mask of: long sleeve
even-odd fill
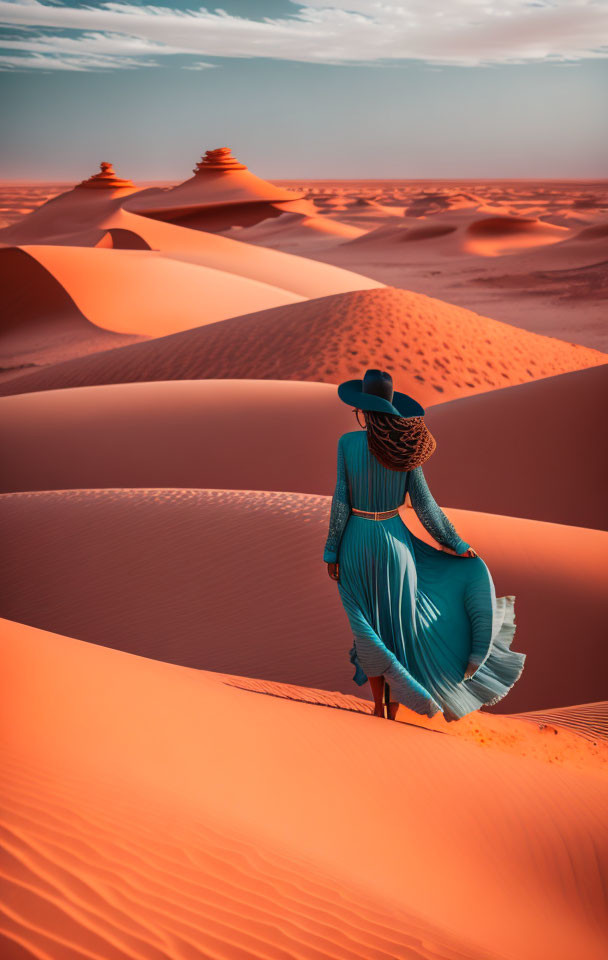
[[[449,547],[459,554],[464,553],[470,545],[461,538],[452,524],[435,501],[430,491],[421,465],[410,471],[408,487],[413,508],[424,527],[439,544]]]
[[[331,505],[329,524],[329,531],[325,546],[323,557],[324,563],[337,562],[341,537],[351,512],[351,506],[342,441],[342,437],[338,439],[337,456],[337,479]]]

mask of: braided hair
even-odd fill
[[[423,417],[399,417],[392,414],[375,411],[363,410],[367,431],[368,448],[381,464],[392,470],[407,471],[421,465],[427,461],[436,449],[436,441],[426,426]]]

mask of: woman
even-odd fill
[[[408,395],[394,391],[390,373],[370,368],[361,380],[347,380],[338,386],[338,397],[354,408],[360,427],[359,410],[363,412],[366,429],[347,432],[338,439],[337,476],[323,558],[337,586],[354,636],[349,658],[355,667],[354,681],[361,686],[369,679],[375,705],[374,716],[384,716],[383,700],[389,718],[394,720],[399,703],[429,718],[441,710],[449,723],[504,697],[522,673],[526,655],[509,649],[515,632],[514,596],[497,597],[489,569],[472,547],[462,540],[429,491],[421,466],[436,449],[436,442],[423,422],[424,408]],[[421,523],[441,546],[439,551],[411,533],[397,512],[408,493]],[[397,700],[390,701],[391,689]]]

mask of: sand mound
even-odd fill
[[[34,258],[24,251],[13,248],[1,248],[0,253],[0,285],[2,289],[3,311],[0,345],[0,364],[4,370],[31,363],[51,363],[140,341],[143,337],[132,335],[120,335],[96,326],[85,317],[61,283]]]
[[[509,216],[494,216],[471,220],[471,212],[448,204],[429,218],[430,222],[417,223],[409,210],[406,215],[413,218],[408,222],[398,225],[382,224],[364,235],[340,244],[341,251],[347,252],[352,247],[357,248],[361,246],[376,253],[398,251],[403,243],[432,240],[436,242],[436,254],[444,256],[491,257],[525,248],[561,242],[569,233],[569,229],[532,218]]]
[[[561,766],[399,723],[388,724],[348,708],[329,709],[237,687],[239,680],[169,666],[4,622],[2,626],[3,673],[12,723],[6,729],[2,763],[5,801],[2,816],[8,853],[4,865],[5,943],[11,952],[57,955],[57,951],[111,958],[279,956],[448,960],[498,960],[495,943],[500,930],[500,960],[595,958],[603,957],[605,908],[601,879],[608,781],[600,773]]]
[[[121,208],[127,196],[137,189],[95,190],[79,186],[53,197],[21,220],[0,231],[0,242],[8,244],[22,244],[46,242],[53,242],[65,234],[73,234],[99,226],[101,221],[109,217]]]
[[[547,727],[552,726],[564,730],[572,730],[578,735],[595,742],[608,741],[608,701],[600,701],[599,702],[558,708],[546,711],[538,711],[523,713],[518,716],[533,722],[543,724]]]
[[[24,376],[0,390],[11,393],[118,382],[205,378],[309,380],[337,383],[358,376],[368,367],[390,368],[396,389],[411,394],[426,404],[603,363],[606,355],[590,349],[533,334],[429,297],[390,287],[336,295],[239,317],[131,347]],[[139,257],[146,253],[106,251],[106,256]]]
[[[162,253],[165,257],[198,265],[227,274],[226,282],[230,284],[232,275],[265,284],[274,290],[285,290],[306,298],[322,296],[357,289],[383,288],[382,283],[342,268],[274,250],[267,250],[230,238],[192,230],[140,216],[120,208],[118,200],[111,204],[103,203],[104,192],[82,190],[74,199],[61,199],[60,215],[51,218],[41,210],[5,235],[0,232],[0,238],[13,243],[29,243],[78,247],[108,247],[131,250],[152,250]],[[90,269],[108,269],[90,254],[87,260]],[[315,235],[326,226],[322,220],[311,228]],[[98,203],[88,203],[92,192]],[[300,214],[282,214],[300,220]],[[303,234],[310,236],[312,231],[306,227]],[[149,261],[154,270],[154,258]]]
[[[253,491],[160,488],[132,490],[78,490],[5,494],[0,498],[5,586],[0,615],[136,654],[183,665],[369,696],[369,688],[356,687],[348,654],[352,641],[349,625],[322,558],[331,498],[307,494]],[[606,533],[529,521],[445,509],[460,534],[473,545],[492,573],[498,595],[515,594],[517,631],[513,647],[528,654],[525,672],[512,691],[492,711],[534,710],[601,699],[604,688],[603,652],[596,639],[604,633]],[[412,534],[434,545],[409,507],[401,515]],[[572,637],[576,637],[576,656],[572,651]]]
[[[275,286],[280,282],[280,287],[307,298],[316,297],[358,289],[381,288],[383,284],[352,271],[274,250],[261,248],[240,241],[240,236],[249,240],[254,230],[273,232],[274,225],[285,216],[293,224],[301,223],[302,217],[298,214],[283,214],[275,220],[265,221],[251,230],[243,228],[234,231],[234,238],[193,230],[140,216],[121,209],[106,222],[106,226],[116,229],[128,230],[136,234],[151,248],[163,252],[165,256],[198,264]],[[309,237],[310,231],[305,227],[305,235]],[[315,221],[314,230],[321,229]],[[320,222],[325,228],[325,221]]]
[[[278,287],[201,265],[184,262],[147,250],[113,249],[36,245],[23,248],[47,270],[69,294],[83,314],[95,325],[119,332],[135,333],[156,337],[210,323],[240,314],[254,303],[259,309],[302,301],[302,296]]]
[[[353,412],[343,403],[337,402],[334,385],[292,381],[207,380],[146,382],[29,393],[0,399],[0,448],[12,451],[3,466],[1,491],[120,487],[178,487],[237,488],[251,490],[290,490],[307,493],[333,494],[335,480],[337,436],[353,427]]]
[[[547,245],[562,242],[569,234],[569,229],[534,218],[519,216],[493,216],[479,220],[467,224],[463,241],[463,250],[476,255],[494,257],[524,248]]]
[[[366,232],[357,227],[319,216],[308,216],[297,213],[283,213],[279,217],[266,219],[250,227],[234,227],[222,234],[249,243],[256,243],[268,246],[275,244],[281,247],[301,248],[311,245],[317,246],[320,241],[336,242],[345,238],[354,238],[362,235]]]
[[[587,227],[582,230],[571,239],[574,241],[589,241],[602,240],[608,237],[608,223],[601,223],[596,225]]]
[[[438,444],[438,449],[425,466],[425,474],[437,496],[459,507],[599,529],[608,529],[608,515],[605,496],[608,467],[606,452],[598,441],[604,430],[604,412],[608,387],[608,363],[598,366],[433,406],[424,417]]]
[[[173,188],[154,192],[150,191],[144,196],[131,198],[126,208],[150,217],[184,223],[191,227],[214,229],[226,228],[238,223],[251,224],[274,213],[272,205],[278,202],[286,205],[303,197],[303,192],[278,186],[251,174],[247,167],[231,156],[230,148],[219,148],[207,152],[196,166],[192,178]]]
[[[455,232],[457,228],[453,226],[442,224],[438,224],[408,229],[403,238],[403,242],[415,242],[423,240],[434,239],[449,235]]]
[[[498,216],[472,222],[467,228],[467,232],[476,237],[490,237],[537,232],[544,225],[535,218],[530,218],[507,216]]]
[[[363,248],[384,249],[390,250],[404,243],[409,243],[427,240],[436,240],[450,236],[457,232],[458,227],[448,223],[431,223],[422,225],[401,224],[397,226],[390,225],[382,225],[340,245],[340,249],[363,246]]]

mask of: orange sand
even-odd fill
[[[103,645],[184,665],[370,696],[369,686],[360,689],[351,681],[354,671],[347,655],[353,641],[348,621],[322,558],[329,515],[330,497],[268,490],[164,489],[91,489],[5,494],[0,498],[4,593],[0,615]],[[524,673],[509,695],[492,709],[499,711],[542,709],[602,699],[605,691],[606,654],[598,639],[605,631],[606,564],[607,533],[562,525],[461,511],[441,503],[462,537],[472,544],[491,570],[498,594],[516,596],[516,630],[514,648],[529,654]],[[413,534],[436,546],[421,527],[411,507],[403,507],[402,518]]]
[[[117,249],[37,245],[22,247],[24,251],[41,264],[69,294],[81,312],[94,324],[120,332],[136,333],[156,337],[214,322],[243,313],[253,305],[260,309],[303,301],[302,296],[275,286],[201,265],[179,261],[150,250],[121,250]]]
[[[518,738],[523,757],[495,744],[373,718],[334,698],[329,710],[288,692],[238,688],[241,679],[179,668],[2,621],[3,672],[10,723],[4,727],[5,837],[3,931],[12,954],[120,958],[288,956],[449,960],[529,960],[603,957],[606,908],[598,866],[607,837],[605,753],[581,738],[578,752],[591,767],[567,762],[574,735],[549,736],[532,725],[501,717],[497,740]],[[569,743],[560,756],[560,736]]]
[[[8,960],[200,960],[315,960],[594,960],[605,955],[608,726],[605,647],[606,547],[603,460],[598,445],[605,405],[608,190],[607,182],[414,181],[269,183],[222,151],[208,151],[193,178],[176,188],[108,188],[108,165],[93,187],[0,186],[0,280],[7,307],[0,358],[2,448],[8,452],[0,516],[3,557],[0,643],[3,655],[3,896],[0,955]],[[352,682],[350,626],[323,561],[338,434],[356,426],[352,412],[334,394],[337,381],[360,376],[368,365],[393,371],[396,387],[422,400],[439,449],[424,470],[436,499],[492,571],[497,594],[516,596],[516,648],[528,654],[524,675],[505,699],[452,725],[399,708],[397,724],[371,717],[370,689]],[[413,534],[436,547],[408,505],[400,513]]]
[[[19,375],[24,368],[61,361],[66,359],[112,348],[144,339],[138,335],[120,334],[96,327],[82,313],[62,286],[44,267],[22,250],[8,248],[0,250],[0,286],[2,290],[3,312],[0,365],[5,374]]]
[[[605,322],[605,303],[608,287],[606,248],[608,181],[407,181],[279,181],[304,190],[324,218],[366,231],[358,237],[329,246],[325,241],[314,244],[310,233],[305,248],[306,257],[356,270],[388,285],[423,293],[532,331],[608,350],[608,334]],[[275,229],[270,242],[275,249],[292,249],[292,231],[286,223],[284,243]],[[247,230],[239,231],[239,239],[247,240]],[[252,232],[252,242],[263,242]]]
[[[67,362],[47,370],[29,374],[5,384],[0,392],[9,393],[98,384],[152,380],[214,378],[309,380],[337,383],[344,379],[361,376],[366,367],[378,366],[391,369],[395,388],[414,395],[424,405],[604,363],[607,355],[581,346],[535,335],[422,295],[388,288],[350,292],[240,316],[146,343]],[[79,250],[78,255],[146,257],[146,253],[104,250]],[[36,248],[51,251],[59,258],[62,248]]]
[[[433,406],[427,412],[425,420],[437,441],[437,449],[423,469],[437,496],[459,507],[608,530],[608,514],[606,503],[607,451],[599,440],[605,430],[605,410],[608,393],[608,362],[604,364]]]
[[[5,491],[114,487],[156,487],[237,488],[329,494],[335,487],[337,436],[357,426],[352,410],[337,399],[334,385],[292,381],[226,379],[147,382],[26,393],[0,399],[0,448],[12,451],[3,466],[0,490]]]

